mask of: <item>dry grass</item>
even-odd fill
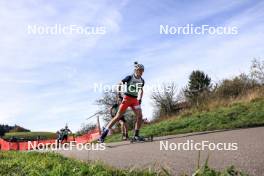
[[[204,106],[202,106],[201,110],[212,110],[216,108],[229,106],[236,103],[240,103],[245,102],[245,103],[250,102],[255,99],[262,98],[264,98],[264,87],[258,87],[251,89],[247,90],[241,95],[237,97],[233,98],[226,98],[218,97],[214,99],[212,99],[212,98],[207,101]]]
[[[184,109],[182,110],[177,114],[176,114],[169,116],[162,116],[158,118],[151,122],[151,124],[154,124],[159,123],[165,120],[173,119],[183,117],[187,117],[195,113],[202,112],[207,112],[212,111],[218,108],[223,107],[229,107],[237,103],[247,103],[252,101],[252,100],[264,98],[264,86],[260,87],[257,87],[247,90],[244,91],[243,95],[233,98],[215,97],[210,97],[199,107],[198,108],[194,107],[188,109]]]

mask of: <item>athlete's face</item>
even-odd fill
[[[135,69],[135,74],[140,77],[143,75],[144,70],[142,69],[137,69],[136,71]]]

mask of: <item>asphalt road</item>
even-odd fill
[[[199,152],[196,150],[192,150],[184,151],[182,147],[181,150],[160,150],[160,141],[165,143],[167,140],[171,147],[175,147],[175,144],[184,143],[193,140],[194,143],[200,143],[203,141],[209,141],[205,144],[211,143],[217,144],[218,143],[237,143],[237,149],[238,150],[209,150],[207,146],[203,151],[200,152],[200,163],[203,164],[209,155],[209,165],[214,168],[218,169],[222,169],[228,166],[233,165],[237,168],[251,175],[262,176],[264,175],[264,127],[260,127],[256,128],[252,128],[226,131],[221,131],[201,133],[195,133],[179,135],[167,136],[159,138],[154,138],[154,142],[150,142],[131,144],[127,141],[123,142],[108,144],[105,150],[101,151],[94,151],[83,150],[79,151],[75,149],[68,151],[58,151],[65,156],[86,161],[95,160],[100,160],[108,165],[120,168],[151,168],[155,170],[159,169],[163,167],[170,171],[174,175],[178,175],[184,173],[191,174],[197,167]],[[227,147],[227,149],[236,149],[233,145],[232,147]]]

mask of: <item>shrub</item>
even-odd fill
[[[244,94],[251,89],[252,89],[259,86],[254,80],[250,79],[247,75],[243,74],[242,74],[238,76],[237,76],[232,79],[224,79],[220,84],[215,87],[214,92],[214,98],[218,97],[223,98],[236,98]]]

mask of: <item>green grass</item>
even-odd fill
[[[12,152],[0,152],[0,175],[9,176],[70,176],[124,176],[128,175],[135,176],[145,176],[164,175],[148,171],[121,170],[113,168],[97,163],[90,163],[90,164],[72,159],[66,158],[58,154],[52,153],[27,152]]]
[[[88,163],[79,161],[72,159],[66,158],[58,154],[52,153],[26,152],[18,152],[10,151],[6,152],[0,151],[0,175],[7,176],[164,176],[169,176],[171,175],[167,170],[163,169],[159,172],[154,172],[147,170],[125,170],[117,169],[98,163]],[[238,171],[232,166],[221,172],[215,170],[208,167],[208,159],[202,168],[199,167],[194,174],[196,176],[245,176],[242,172]]]
[[[166,135],[179,134],[193,132],[198,132],[215,130],[228,129],[232,129],[249,127],[262,126],[264,125],[264,99],[257,99],[246,103],[236,103],[226,107],[217,108],[207,112],[198,112],[190,114],[185,114],[171,118],[157,123],[144,126],[141,130],[141,135],[146,136],[154,135],[155,136],[162,136]],[[114,134],[107,138],[106,142],[111,142],[120,141],[120,134]],[[132,130],[128,133],[132,136]]]
[[[36,140],[40,135],[40,139],[55,139],[56,137],[56,133],[48,132],[14,132],[10,133],[6,133],[4,137],[3,138],[7,140],[8,140],[12,137],[14,136],[14,137],[18,138],[19,141]]]
[[[232,166],[231,166],[227,168],[223,171],[218,171],[209,167],[208,163],[209,159],[209,156],[208,156],[203,166],[201,168],[198,163],[198,168],[196,170],[192,175],[193,176],[247,176],[249,175],[234,168],[236,167]],[[200,159],[199,157],[198,160],[199,163],[200,161]],[[200,157],[200,152],[199,155],[199,156]]]

